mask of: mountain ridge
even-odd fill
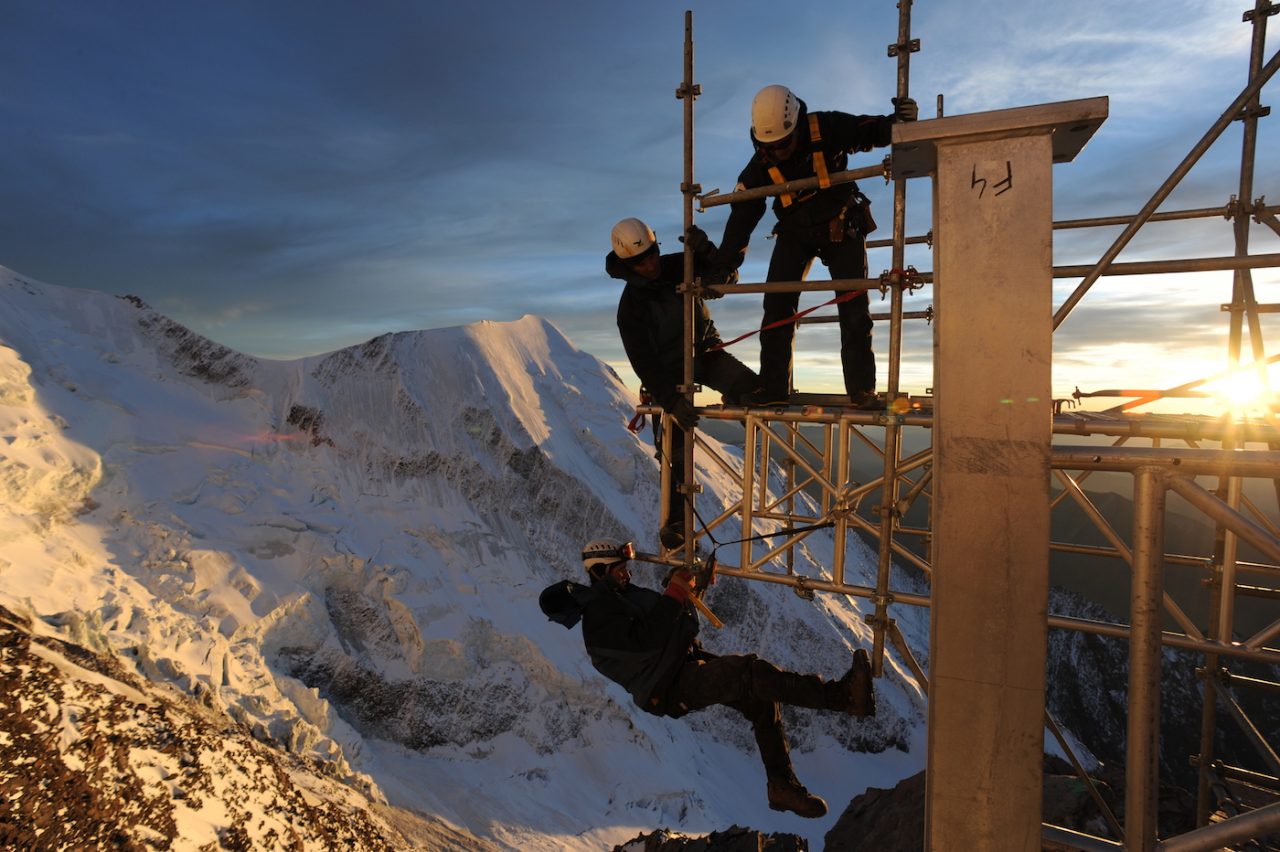
[[[0,538],[15,557],[0,563],[0,604],[28,611],[94,650],[117,655],[147,677],[198,698],[279,748],[326,761],[353,784],[372,783],[390,803],[437,817],[501,848],[599,848],[657,825],[707,832],[734,822],[820,838],[825,825],[803,825],[764,808],[764,783],[745,720],[718,709],[675,721],[646,716],[588,666],[579,637],[543,620],[534,601],[543,584],[581,574],[576,554],[586,539],[612,534],[656,551],[658,488],[652,446],[623,428],[636,402],[611,368],[579,349],[542,318],[383,335],[354,347],[290,362],[255,359],[202,338],[136,300],[55,288],[2,270],[0,281],[0,489]],[[923,698],[904,667],[891,656],[880,688],[882,715],[864,723],[788,709],[799,772],[812,788],[849,792],[906,777],[922,765]],[[708,600],[730,627],[705,639],[716,652],[756,652],[788,667],[835,675],[847,668],[849,648],[871,640],[859,601],[823,596],[811,604],[772,584],[723,582]],[[816,573],[830,561],[830,537],[814,536],[799,557],[798,571]],[[730,483],[721,472],[703,469],[708,509],[728,499]],[[910,642],[927,648],[925,613],[901,622]],[[867,551],[850,560],[851,577],[874,564]],[[653,583],[657,569],[637,564],[637,582]]]

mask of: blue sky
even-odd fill
[[[613,321],[618,285],[602,273],[610,226],[624,216],[641,216],[671,251],[681,218],[682,112],[674,93],[682,78],[684,9],[693,8],[697,83],[696,181],[728,191],[748,156],[749,100],[766,83],[787,84],[816,109],[887,113],[896,71],[885,50],[898,31],[895,1],[799,3],[410,2],[123,0],[7,0],[0,8],[0,158],[9,165],[0,184],[0,264],[47,283],[135,295],[220,343],[260,356],[286,358],[328,351],[386,332],[537,315],[548,317],[581,347],[621,367],[625,364]],[[1175,0],[1159,8],[1097,0],[1067,4],[917,0],[913,8],[912,92],[929,117],[941,92],[948,114],[1107,95],[1111,116],[1076,162],[1056,168],[1056,217],[1135,213],[1238,92],[1246,80],[1250,27],[1240,21],[1243,5]],[[1177,385],[1223,366],[1230,273],[1160,279],[1127,277],[1097,285],[1055,336],[1055,394],[1100,387]],[[1149,227],[1118,260],[1232,253],[1231,229],[1223,219]],[[1241,129],[1235,124],[1162,209],[1224,205],[1237,188]],[[797,339],[798,385],[809,391],[840,385],[834,326],[805,326]],[[1058,233],[1056,263],[1091,263],[1120,231]],[[904,382],[914,391],[929,385],[929,329],[917,324],[905,338]],[[1273,117],[1262,121],[1254,196],[1280,197]],[[726,338],[759,325],[759,295],[712,303]],[[912,181],[908,197],[909,232],[929,229],[928,181]],[[743,280],[762,281],[770,245],[763,222],[752,242]],[[879,180],[866,188],[887,236],[891,193]],[[1254,225],[1254,252],[1280,252],[1274,232]],[[717,240],[727,211],[716,207],[697,220]],[[1276,272],[1254,273],[1260,302],[1269,302]],[[876,330],[883,390],[888,330]],[[870,254],[873,275],[889,265],[887,249]],[[747,341],[734,350],[754,367],[757,345]],[[921,269],[933,268],[926,248],[907,255]],[[1058,283],[1059,304],[1076,282]],[[908,307],[931,303],[927,288]],[[879,162],[879,151],[854,164]]]

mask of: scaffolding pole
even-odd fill
[[[1280,620],[1253,632],[1247,641],[1236,641],[1234,599],[1241,570],[1273,577],[1280,568],[1238,562],[1234,543],[1238,536],[1280,564],[1280,541],[1271,522],[1246,518],[1239,506],[1259,514],[1241,491],[1241,477],[1280,477],[1280,430],[1275,423],[1178,422],[1123,414],[1141,401],[1119,406],[1111,419],[1055,414],[1053,433],[1150,439],[1177,438],[1193,446],[1189,451],[1134,447],[1053,447],[1051,469],[1085,471],[1079,479],[1063,478],[1067,491],[1109,540],[1110,549],[1051,543],[1049,548],[1126,559],[1134,572],[1129,626],[1048,615],[1048,626],[1127,640],[1131,656],[1126,849],[1192,849],[1228,833],[1199,831],[1158,843],[1155,830],[1160,648],[1178,647],[1204,656],[1206,704],[1202,724],[1201,773],[1210,772],[1218,679],[1228,676],[1222,660],[1280,663],[1280,649],[1266,646],[1280,634]],[[931,597],[891,589],[893,556],[931,572],[932,566],[894,539],[920,533],[926,548],[933,548],[932,450],[902,460],[904,428],[934,426],[929,410],[878,413],[808,407],[801,411],[723,407],[701,410],[701,416],[744,423],[743,495],[708,524],[705,533],[738,515],[743,539],[751,538],[757,519],[763,527],[831,521],[835,546],[830,578],[804,576],[795,565],[794,552],[808,532],[769,538],[762,557],[753,556],[752,542],[742,541],[739,567],[721,563],[721,574],[788,586],[808,597],[818,591],[866,598],[875,608],[866,618],[873,630],[875,675],[883,676],[886,645],[894,643],[926,692],[930,685],[890,615],[891,605],[931,607]],[[1095,264],[1053,266],[1053,277],[1084,279],[1051,318],[1054,331],[1101,276],[1233,270],[1229,351],[1232,368],[1265,370],[1279,356],[1265,357],[1259,315],[1280,310],[1280,305],[1259,305],[1254,297],[1250,269],[1280,266],[1280,254],[1249,255],[1249,219],[1277,230],[1276,207],[1252,198],[1261,89],[1280,67],[1280,52],[1264,64],[1265,18],[1276,11],[1270,0],[1255,0],[1248,84],[1136,215],[1053,221],[1054,230],[1124,225],[1124,230]],[[751,292],[889,290],[890,311],[875,318],[889,323],[886,397],[891,407],[900,396],[903,320],[934,317],[933,308],[907,314],[900,278],[907,244],[934,244],[933,230],[919,238],[905,235],[905,177],[894,177],[892,239],[868,242],[867,247],[892,247],[891,270],[881,277],[817,282],[772,282],[709,289],[696,277],[691,251],[685,247],[683,283],[685,344],[682,393],[692,402],[696,387],[693,333],[697,300],[708,290]],[[1232,256],[1118,263],[1114,260],[1146,222],[1217,218],[1231,220],[1235,242]],[[1245,127],[1238,192],[1225,207],[1155,212],[1205,152],[1237,118]],[[725,194],[702,192],[694,180],[694,101],[701,92],[693,76],[692,12],[685,12],[684,79],[676,94],[684,108],[684,227],[693,226],[693,211],[815,186],[816,179]],[[1162,552],[1166,490],[1173,490],[1220,527],[1222,537],[1213,559]],[[1126,546],[1079,485],[1095,469],[1133,474],[1135,515],[1132,547]],[[1208,626],[1203,632],[1163,591],[1165,563],[1213,566],[1216,579]],[[684,442],[684,479],[676,491],[684,500],[685,544],[652,560],[689,566],[696,562],[694,501],[699,490],[693,452],[699,439],[692,429]],[[847,581],[845,547],[851,530],[876,538],[875,584],[865,586]],[[897,97],[909,94],[909,54],[920,48],[910,37],[912,0],[898,0],[898,36],[888,53],[898,61]],[[855,437],[879,453],[884,475],[869,484],[851,484]],[[1046,827],[1045,839],[1066,848],[1120,848],[1108,841]],[[1274,806],[1228,820],[1230,836],[1275,823]],[[921,494],[929,499],[930,522],[924,530],[903,528],[900,517]],[[833,175],[833,184],[894,173],[888,157],[883,163]],[[776,494],[769,484],[773,450],[782,456],[785,484]],[[816,518],[795,499],[802,490],[817,491],[821,510]],[[1191,476],[1222,476],[1222,492],[1217,496],[1193,482]],[[859,513],[862,499],[877,489],[882,497],[869,518]],[[1246,321],[1254,358],[1250,365],[1239,365]],[[821,446],[807,440],[798,429],[808,423],[823,429]],[[1160,621],[1167,608],[1183,633],[1163,632]],[[1272,451],[1235,451],[1250,441],[1266,442]],[[675,425],[668,416],[663,444],[667,459]],[[911,286],[933,282],[932,274],[912,271]],[[1196,449],[1199,440],[1222,441],[1222,451]],[[864,432],[883,429],[880,448]],[[1173,395],[1174,391],[1141,391],[1142,397]],[[1199,807],[1201,825],[1209,817],[1203,795]],[[786,564],[784,572],[766,570],[773,560]],[[914,483],[906,474],[923,466],[925,470]]]
[[[683,234],[687,234],[694,223],[693,214],[694,202],[698,189],[694,182],[694,102],[700,91],[694,80],[693,11],[685,11],[684,79],[675,96],[683,101],[684,174],[681,189],[683,200]],[[694,272],[694,257],[692,247],[685,240],[683,255],[683,304],[684,326],[683,382],[679,390],[692,408],[695,392],[695,307],[700,294]],[[684,563],[691,568],[696,560],[696,547],[694,502],[699,488],[694,461],[695,439],[691,429],[682,443],[684,480],[679,486],[684,499],[682,509]],[[668,417],[668,425],[683,429]]]
[[[873,628],[873,672],[877,677],[882,676],[886,634],[893,623],[889,616],[893,531],[897,518],[899,487],[896,471],[902,448],[902,423],[892,412],[899,393],[903,316],[903,289],[894,285],[890,290],[889,364],[885,398],[889,411],[883,419],[884,433],[883,490],[879,506],[880,524],[875,605],[875,613],[868,618]],[[896,100],[909,97],[910,54],[919,49],[919,40],[911,40],[911,9],[913,0],[898,0],[899,13],[897,42],[889,47],[889,55],[897,58]],[[899,175],[893,180],[893,232],[892,271],[905,269],[906,177]]]

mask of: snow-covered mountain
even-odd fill
[[[0,604],[41,643],[69,642],[118,662],[122,673],[248,735],[300,772],[344,784],[347,809],[375,808],[384,827],[421,819],[459,842],[513,849],[600,849],[660,826],[696,834],[738,825],[806,835],[815,849],[848,800],[870,786],[887,787],[923,768],[923,698],[899,661],[889,658],[874,720],[802,710],[787,711],[799,777],[833,806],[827,819],[812,821],[770,811],[749,725],[732,711],[710,710],[675,721],[645,715],[589,666],[578,633],[546,621],[535,603],[542,588],[558,578],[580,578],[579,548],[592,537],[632,538],[642,550],[657,550],[657,470],[650,445],[624,428],[636,400],[611,369],[540,318],[389,335],[332,354],[285,362],[256,359],[212,343],[138,301],[42,284],[0,268]],[[824,594],[807,602],[782,586],[725,579],[707,597],[726,629],[703,628],[706,646],[718,652],[755,652],[789,668],[835,676],[847,669],[851,647],[871,645],[862,602]],[[148,790],[181,805],[179,818],[231,832],[236,813],[207,791],[195,801],[172,766]],[[70,698],[53,712],[65,771],[80,772],[86,729]],[[831,561],[832,538],[813,535],[795,567],[814,577]],[[703,517],[733,497],[728,479],[706,468]],[[924,613],[902,612],[898,624],[922,657],[928,644]],[[854,582],[873,582],[873,555],[858,551],[846,569]],[[638,563],[635,580],[657,585],[658,568]],[[413,846],[403,829],[368,833]],[[0,674],[9,678],[18,664],[6,655]],[[0,736],[0,762],[13,743]]]

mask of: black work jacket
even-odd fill
[[[656,715],[665,715],[664,697],[679,671],[697,647],[698,620],[692,605],[649,589],[628,584],[619,589],[605,581],[595,581],[582,609],[582,628],[585,647],[593,665],[601,674],[627,689],[637,706]]]
[[[834,111],[816,112],[822,142],[815,146],[810,137],[808,113],[802,101],[795,133],[799,134],[793,154],[779,165],[766,160],[759,147],[739,176],[735,191],[774,184],[768,169],[775,164],[786,182],[815,176],[813,157],[815,148],[822,151],[829,175],[846,170],[848,154],[888,145],[891,141],[892,116],[855,115]],[[794,195],[791,205],[784,206],[780,197],[774,197],[773,208],[778,219],[774,232],[810,230],[820,234],[857,191],[856,184],[851,182],[816,190],[810,190]],[[735,269],[741,265],[753,230],[764,215],[767,206],[764,198],[731,203],[731,212],[720,244],[717,262],[720,266]]]
[[[605,263],[606,272],[612,277],[627,282],[618,304],[617,323],[626,354],[643,387],[665,408],[674,402],[677,386],[683,382],[683,296],[676,291],[684,276],[683,252],[661,255],[661,273],[658,279],[650,280],[638,274],[633,267],[610,252]],[[704,302],[699,298],[695,302],[695,355],[700,355],[720,344],[721,340]],[[703,275],[710,267],[710,261],[695,257],[695,272]]]

